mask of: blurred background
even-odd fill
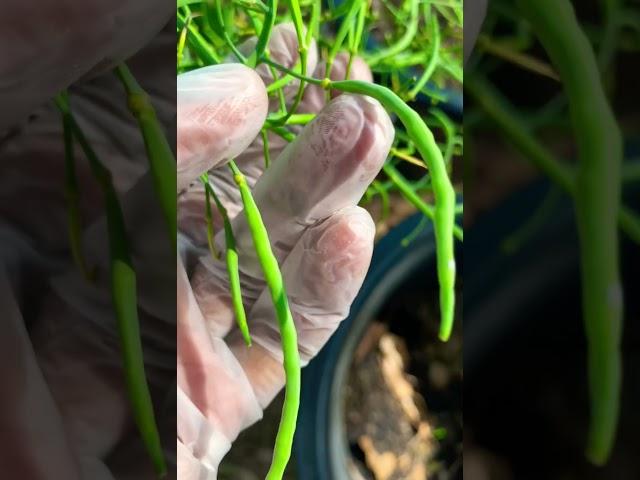
[[[621,268],[625,293],[625,313],[622,344],[623,376],[620,421],[612,456],[604,467],[593,467],[584,456],[589,416],[586,346],[581,301],[579,253],[573,208],[568,194],[538,171],[531,158],[520,153],[503,128],[499,128],[475,94],[465,96],[464,141],[465,229],[467,233],[464,317],[464,477],[471,479],[640,479],[637,433],[640,427],[640,370],[639,304],[636,293],[640,261],[638,245],[621,233]],[[492,0],[472,58],[465,66],[465,86],[488,85],[492,103],[514,114],[539,141],[569,166],[575,163],[577,154],[570,121],[567,100],[544,51],[511,1]],[[623,169],[624,202],[637,212],[640,205],[640,94],[637,87],[640,77],[640,3],[633,1],[602,2],[592,0],[573,2],[579,20],[597,55],[605,89],[625,139],[625,161]]]

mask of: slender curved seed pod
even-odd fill
[[[148,95],[138,83],[124,62],[116,68],[116,72],[127,92],[129,109],[137,120],[143,137],[154,185],[155,192],[161,206],[173,250],[176,251],[177,233],[177,196],[176,192],[177,174],[175,157],[157,117]]]
[[[386,87],[356,80],[332,81],[328,78],[322,80],[306,77],[276,63],[264,57],[265,62],[277,69],[313,84],[322,86],[325,90],[333,88],[345,92],[366,95],[376,99],[386,108],[395,113],[406,128],[408,136],[412,139],[429,169],[435,198],[434,221],[437,248],[438,276],[440,287],[441,321],[439,336],[444,342],[449,339],[452,330],[455,311],[455,283],[456,269],[453,240],[455,221],[455,192],[448,175],[445,162],[432,134],[418,113],[412,109],[397,95]]]
[[[290,458],[300,400],[301,379],[297,335],[290,309],[282,277],[276,258],[272,251],[267,231],[262,220],[260,213],[244,177],[234,162],[229,163],[236,183],[240,191],[246,218],[252,237],[254,245],[275,310],[281,334],[286,382],[284,406],[275,444],[272,463],[265,480],[280,480]]]
[[[579,156],[575,187],[576,218],[581,248],[581,264],[583,312],[588,348],[588,366],[591,402],[591,422],[587,440],[586,457],[598,466],[607,462],[614,444],[619,412],[622,367],[620,346],[623,316],[622,284],[620,279],[617,216],[620,210],[621,190],[622,136],[603,88],[595,55],[586,36],[580,27],[571,3],[567,0],[519,0],[518,5],[547,52],[561,79],[569,99],[570,110]]]
[[[225,256],[230,288],[233,309],[239,329],[247,346],[251,346],[251,340],[244,307],[242,297],[239,272],[239,264],[235,238],[232,229],[226,208],[222,204],[210,184],[208,174],[202,174],[201,180],[205,188],[208,230],[212,232],[210,198],[212,197],[223,220],[225,235]],[[211,237],[210,244],[210,248],[214,257],[219,258],[215,254],[215,249],[213,241],[213,237]]]
[[[80,145],[103,192],[105,204],[109,242],[111,288],[112,300],[116,316],[121,345],[125,379],[134,419],[158,475],[164,476],[167,470],[144,368],[144,363],[137,308],[137,295],[136,276],[129,253],[129,247],[123,215],[111,178],[110,172],[99,160],[93,149],[73,117],[68,103],[57,103],[63,114],[67,116],[74,136]]]
[[[316,114],[309,114],[306,113],[302,114],[295,114],[290,117],[286,123],[286,125],[305,125],[311,122],[316,116]],[[279,119],[277,118],[274,119],[269,116],[265,122],[265,126],[267,129],[272,127],[278,125]]]
[[[126,383],[135,420],[145,445],[158,475],[163,477],[167,472],[166,466],[150,393],[145,374],[143,354],[137,308],[137,293],[136,274],[130,257],[124,222],[115,190],[111,187],[105,191],[105,202],[107,210],[107,219],[109,235],[111,266],[111,282],[112,298],[118,322],[118,329],[121,341]]]
[[[270,0],[267,5],[268,9],[263,26],[257,41],[255,49],[248,62],[255,67],[260,63],[262,58],[265,53],[275,22],[277,13],[278,4],[278,0]]]
[[[291,132],[285,128],[283,127],[277,126],[279,127],[271,127],[271,131],[272,131],[281,137],[289,143],[295,140],[295,135]]]
[[[437,249],[437,266],[440,291],[441,322],[439,336],[444,341],[449,339],[453,325],[455,304],[455,286],[456,268],[454,251],[455,195],[441,152],[432,134],[418,113],[412,109],[393,92],[386,87],[365,82],[352,80],[333,82],[326,79],[322,81],[324,88],[334,88],[341,91],[371,96],[377,100],[386,108],[395,113],[406,129],[409,136],[415,144],[429,170],[435,198],[434,217],[434,227]]]
[[[75,158],[73,144],[73,135],[72,131],[71,120],[68,114],[62,113],[65,156],[65,196],[67,204],[68,220],[68,234],[72,256],[77,267],[86,280],[91,280],[92,275],[89,270],[83,253],[81,237],[81,225],[79,203],[79,192],[77,179],[75,169]],[[68,93],[65,91],[58,96],[55,101],[58,106],[64,108],[68,103]]]
[[[320,21],[320,16],[322,8],[322,0],[312,0],[312,10],[311,15],[309,21],[309,25],[307,29],[306,45],[310,46],[314,36],[318,36]]]

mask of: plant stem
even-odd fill
[[[485,79],[475,74],[466,74],[464,87],[477,104],[496,124],[505,138],[542,172],[566,191],[573,197],[575,196],[575,183],[573,170],[556,158],[552,152],[535,139],[522,120],[503,96]],[[629,239],[640,245],[640,218],[630,209],[622,204],[617,218],[619,226]]]
[[[257,67],[261,61],[265,52],[275,23],[278,5],[278,0],[268,0],[268,9],[263,26],[257,41],[255,49],[248,62],[255,67]]]
[[[402,52],[410,45],[416,35],[418,28],[419,14],[418,16],[420,2],[417,0],[411,0],[411,10],[409,23],[403,36],[394,44],[366,58],[368,64],[372,68],[387,58]]]
[[[350,0],[348,10],[340,25],[340,27],[334,39],[332,47],[327,57],[325,77],[330,78],[333,64],[336,57],[343,44],[349,30],[353,27],[353,23],[357,13],[360,9],[361,0]]]
[[[440,289],[441,322],[439,337],[445,342],[450,336],[454,319],[456,266],[454,253],[453,236],[455,221],[455,192],[449,178],[442,154],[432,134],[418,113],[412,109],[392,91],[385,87],[365,82],[352,80],[331,82],[326,79],[322,82],[325,88],[334,88],[340,91],[367,95],[376,99],[387,109],[396,114],[419,151],[429,170],[435,198],[434,217],[434,227],[437,249],[437,266]]]
[[[193,22],[187,22],[187,17],[177,11],[177,23],[179,28],[187,28],[187,42],[200,59],[207,65],[219,64],[221,60],[214,49],[209,44],[205,38],[203,37],[195,26]]]
[[[412,100],[420,93],[433,74],[438,64],[441,38],[440,37],[440,31],[437,16],[435,12],[431,12],[430,18],[431,34],[431,47],[428,58],[429,58],[428,62],[421,76],[407,95],[407,99]]]
[[[391,164],[387,163],[383,167],[383,171],[388,175],[391,180],[398,188],[404,197],[430,220],[434,221],[436,215],[434,207],[428,204],[419,197],[411,187],[403,176]],[[454,225],[453,235],[460,241],[463,241],[463,230],[458,225]]]
[[[211,28],[219,37],[223,39],[231,51],[236,57],[240,63],[247,64],[247,59],[237,48],[231,39],[228,30],[229,26],[225,24],[224,16],[222,10],[222,0],[203,0],[202,3],[204,12]]]
[[[536,58],[503,45],[495,41],[488,35],[479,35],[477,43],[479,48],[484,51],[493,55],[539,75],[552,79],[556,81],[560,81],[558,75],[550,65]]]

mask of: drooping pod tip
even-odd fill
[[[442,342],[446,342],[450,339],[451,333],[451,329],[441,328],[438,337]]]

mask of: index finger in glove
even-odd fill
[[[201,174],[240,154],[256,137],[266,118],[268,101],[265,87],[261,79],[252,69],[240,64],[222,64],[199,69],[177,76],[177,151],[178,191],[182,191]]]
[[[359,207],[352,206],[339,211],[327,219],[306,230],[281,267],[298,336],[298,347],[303,366],[316,355],[348,313],[351,304],[361,286],[369,266],[372,253],[375,225],[367,211]],[[264,289],[250,311],[253,346],[247,349],[237,327],[228,335],[227,341],[250,381],[261,406],[266,406],[285,383],[279,328],[268,289]]]

